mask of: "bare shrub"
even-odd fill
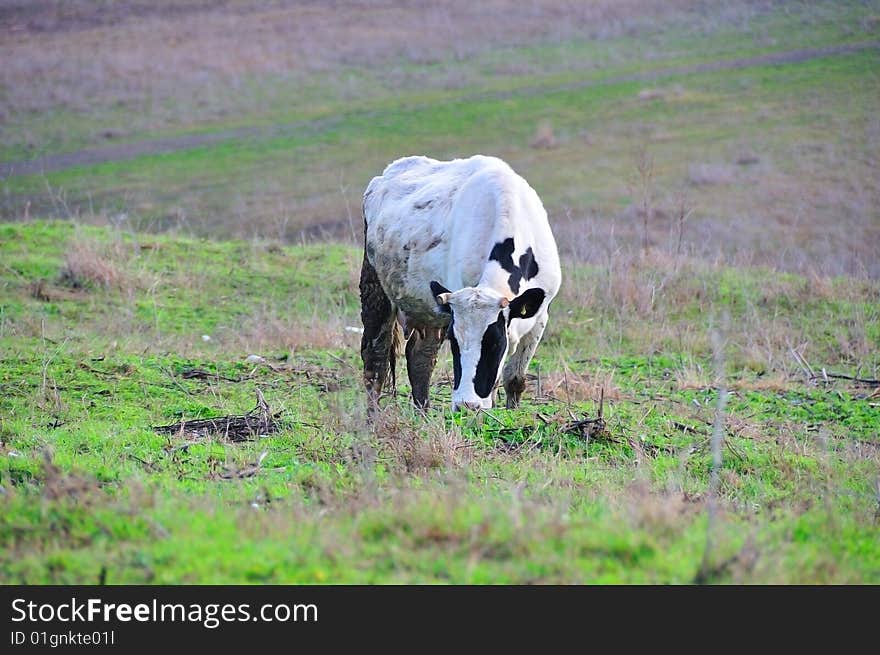
[[[686,502],[685,497],[678,491],[667,493],[656,492],[645,480],[631,484],[624,497],[624,512],[629,521],[634,527],[645,530],[660,537],[672,536],[680,533],[684,526],[691,522],[700,508],[699,504]]]
[[[546,149],[554,148],[557,144],[557,142],[552,125],[548,120],[539,124],[534,135],[528,144],[533,148]]]
[[[756,164],[760,162],[760,157],[755,152],[750,149],[743,149],[735,156],[735,164],[742,166],[747,166]]]
[[[447,427],[442,420],[425,420],[424,416],[418,415],[406,417],[397,406],[390,403],[374,417],[374,431],[378,438],[381,449],[389,454],[392,461],[399,472],[412,473],[422,473],[435,469],[448,469],[467,465],[471,460],[471,446],[463,437],[456,426]]]
[[[688,180],[691,185],[696,186],[709,186],[726,185],[731,184],[736,180],[732,170],[726,165],[702,163],[689,166],[688,173]]]
[[[649,247],[649,220],[653,213],[653,205],[655,193],[655,178],[654,157],[643,143],[639,148],[636,156],[635,169],[628,182],[630,194],[638,199],[638,214],[642,220],[642,253],[646,255]]]
[[[663,208],[657,207],[650,207],[647,213],[643,203],[641,201],[627,205],[620,214],[620,218],[626,221],[636,221],[644,225],[646,217],[649,226],[661,221],[665,221],[669,219],[669,215]]]
[[[85,289],[97,287],[121,287],[128,281],[128,277],[121,269],[119,263],[119,252],[113,252],[112,246],[103,245],[91,240],[76,238],[68,244],[65,254],[65,261],[59,275],[59,281],[64,285],[74,289]]]
[[[53,453],[47,448],[42,451],[42,491],[44,498],[55,501],[69,502],[87,506],[93,503],[98,497],[100,493],[100,488],[97,480],[88,475],[68,471],[64,471],[53,462]]]
[[[688,197],[686,188],[683,187],[675,193],[674,203],[675,211],[675,223],[674,228],[675,234],[674,238],[675,246],[674,250],[676,257],[681,257],[683,250],[685,224],[692,214],[694,210]]]

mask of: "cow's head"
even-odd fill
[[[545,292],[539,288],[530,289],[511,300],[490,288],[482,287],[468,287],[452,292],[432,280],[431,290],[440,311],[450,314],[451,320],[447,330],[453,356],[454,378],[452,405],[454,410],[463,407],[475,409],[492,407],[492,396],[501,374],[501,365],[508,351],[508,331],[511,321],[532,318],[537,312],[545,298]]]

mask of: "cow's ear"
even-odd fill
[[[533,317],[537,312],[544,300],[545,296],[544,290],[539,288],[533,288],[526,291],[522,294],[511,301],[509,306],[510,310],[509,314],[510,320],[517,318],[524,319]]]
[[[448,303],[448,299],[451,292],[436,281],[430,281],[430,287],[435,300],[440,308],[447,311],[449,310]]]

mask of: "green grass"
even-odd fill
[[[878,48],[794,61],[697,72],[683,69],[771,53],[877,41],[877,2],[818,2],[759,8],[742,3],[717,14],[686,11],[594,37],[518,41],[475,49],[472,55],[375,60],[337,62],[327,70],[212,78],[138,97],[121,78],[78,105],[76,88],[58,82],[58,102],[47,111],[23,112],[9,89],[0,89],[0,160],[23,159],[115,143],[197,134],[222,134],[221,140],[173,152],[1,180],[2,213],[16,223],[0,225],[0,583],[673,583],[880,583],[880,400],[870,384],[807,378],[793,351],[820,373],[880,378],[880,293],[876,260]],[[317,225],[355,242],[360,234],[360,190],[390,160],[402,155],[463,156],[478,151],[501,155],[529,180],[547,205],[563,259],[564,279],[520,409],[450,414],[451,355],[443,347],[431,389],[433,408],[424,416],[411,408],[402,360],[397,393],[374,425],[367,422],[359,354],[359,249],[349,243],[301,244]],[[216,435],[168,434],[153,429],[180,421],[243,414],[255,408],[258,390],[277,414],[279,430],[238,443]],[[712,434],[721,383],[729,390],[716,490],[712,496]],[[587,439],[569,429],[572,420],[598,414],[601,398],[606,430]],[[641,252],[641,218],[633,211],[647,191],[658,214],[650,219],[648,252]],[[684,188],[692,213],[676,246],[676,193]],[[552,149],[528,145],[544,123],[556,139]],[[633,175],[640,151],[653,159],[650,181]]]
[[[556,396],[537,402],[531,387],[520,410],[456,415],[448,413],[450,356],[443,349],[432,389],[436,407],[424,418],[409,407],[405,382],[375,429],[366,423],[356,336],[343,328],[359,324],[355,287],[360,252],[347,246],[281,246],[268,242],[212,241],[51,222],[0,226],[0,581],[35,583],[155,583],[436,583],[690,583],[699,573],[706,541],[711,427],[717,395],[708,336],[713,324],[701,301],[729,312],[726,383],[731,388],[718,490],[719,512],[705,580],[721,583],[880,583],[876,493],[880,419],[870,388],[842,383],[810,386],[779,357],[758,374],[749,366],[748,345],[739,325],[749,324],[749,307],[769,303],[777,320],[803,318],[781,341],[796,335],[810,340],[812,360],[839,372],[877,365],[877,286],[838,280],[838,294],[819,293],[798,276],[688,265],[687,283],[704,285],[715,294],[701,300],[673,282],[660,296],[651,331],[688,319],[696,336],[648,349],[654,337],[638,315],[624,320],[625,342],[601,337],[618,315],[598,302],[560,295],[533,368]],[[279,414],[280,431],[244,443],[156,433],[151,427],[181,420],[244,413],[254,408],[256,388]],[[820,317],[866,320],[874,335],[861,361],[846,360]],[[60,275],[76,252],[112,266],[116,280],[108,286],[80,277],[83,288],[66,288]],[[599,387],[605,387],[607,432],[586,441],[564,429],[571,415],[597,415]],[[600,277],[603,271],[567,263],[570,283]],[[266,332],[259,319],[288,321],[277,332]],[[577,326],[586,314],[601,320],[586,333]],[[244,361],[253,351],[267,358],[270,367]],[[186,378],[193,368],[223,377]],[[43,279],[42,299],[33,296],[33,281]],[[647,260],[630,275],[651,275]]]

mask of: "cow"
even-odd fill
[[[360,280],[363,376],[369,405],[374,412],[390,371],[394,385],[396,356],[404,343],[413,401],[418,408],[429,407],[429,385],[440,345],[448,338],[453,360],[452,410],[493,408],[499,381],[503,381],[507,408],[517,408],[525,388],[526,372],[547,324],[549,306],[561,286],[561,272],[557,247],[542,203],[534,189],[505,162],[496,157],[478,155],[444,162],[421,155],[398,158],[370,181],[363,195],[365,242]]]

